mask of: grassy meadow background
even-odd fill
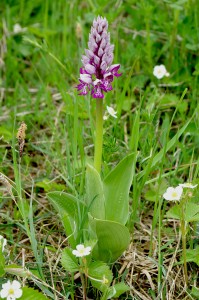
[[[87,47],[88,36],[94,18],[99,15],[108,18],[111,43],[115,45],[114,62],[121,64],[122,76],[115,80],[113,92],[107,94],[104,101],[104,110],[108,104],[117,111],[118,119],[110,118],[104,122],[103,177],[127,154],[137,150],[135,173],[130,195],[130,215],[128,225],[132,234],[132,243],[120,260],[112,267],[115,277],[125,279],[131,290],[119,299],[170,299],[199,299],[199,260],[192,258],[188,264],[189,285],[187,291],[184,287],[183,270],[180,261],[182,247],[179,237],[179,221],[166,218],[166,211],[174,204],[163,201],[162,196],[168,186],[174,186],[188,181],[198,183],[199,161],[199,76],[199,1],[195,0],[164,1],[156,0],[99,1],[39,0],[30,1],[0,0],[0,6],[0,149],[0,172],[5,175],[15,188],[21,187],[25,201],[32,204],[32,232],[35,242],[35,249],[31,248],[19,211],[2,182],[0,189],[0,234],[7,238],[10,250],[10,261],[25,266],[36,273],[43,269],[42,283],[38,286],[53,299],[81,299],[81,287],[79,281],[66,274],[60,263],[60,250],[67,246],[67,242],[62,225],[55,211],[47,200],[46,193],[50,191],[64,191],[83,197],[85,178],[85,163],[93,158],[94,147],[93,142],[95,126],[95,100],[78,95],[75,87],[78,82],[81,57]],[[16,136],[17,130],[23,120],[27,124],[26,141],[20,165],[21,179],[16,178],[16,165],[13,155],[18,150]],[[199,223],[191,223],[187,235],[187,249],[199,249]],[[164,63],[171,76],[159,80],[153,76],[153,67]],[[198,204],[199,190],[195,189],[193,197]],[[21,30],[16,32],[16,24],[20,24]],[[32,280],[25,283],[36,287]]]

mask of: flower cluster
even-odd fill
[[[183,188],[190,188],[192,189],[196,187],[197,185],[198,184],[194,185],[193,185],[190,183],[183,183],[185,184],[180,184],[176,187],[168,187],[166,191],[163,195],[163,197],[165,200],[172,201],[177,201],[175,200],[179,201],[181,198],[183,192]]]
[[[167,72],[167,71],[165,66],[163,65],[158,65],[156,66],[155,66],[153,70],[153,74],[157,79],[161,79],[165,76],[167,77],[171,75]]]
[[[2,290],[0,292],[0,297],[4,299],[5,297],[8,300],[14,300],[20,298],[22,296],[22,292],[21,285],[18,281],[15,280],[12,282],[9,281],[4,284],[2,284]]]
[[[82,56],[82,60],[83,66],[80,70],[80,77],[79,79],[80,83],[77,87],[78,91],[81,91],[79,95],[86,95],[90,90],[92,98],[103,98],[104,96],[103,92],[107,92],[112,90],[112,82],[115,77],[122,75],[118,73],[120,66],[121,65],[117,64],[112,65],[114,45],[110,45],[110,33],[107,32],[108,28],[108,23],[106,19],[99,16],[95,19],[94,19],[89,36],[88,49],[85,50],[85,55]]]

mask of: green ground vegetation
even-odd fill
[[[81,57],[87,47],[88,34],[94,18],[99,15],[108,18],[111,41],[115,46],[114,55],[114,63],[121,63],[122,76],[115,80],[113,92],[106,95],[103,106],[112,106],[117,112],[118,119],[109,117],[104,124],[103,163],[102,174],[103,178],[123,158],[132,152],[136,153],[135,173],[130,194],[130,212],[128,226],[132,234],[132,244],[120,261],[112,266],[115,277],[125,279],[131,290],[122,299],[199,299],[198,258],[199,254],[199,219],[194,222],[190,218],[188,222],[186,248],[192,252],[187,253],[188,269],[188,286],[185,290],[181,255],[182,249],[178,219],[174,213],[168,216],[167,211],[174,204],[163,201],[162,196],[168,186],[176,186],[180,183],[189,182],[199,183],[198,177],[199,167],[198,161],[199,147],[199,58],[199,2],[195,0],[148,0],[89,1],[49,0],[0,0],[0,9],[0,172],[4,174],[13,187],[14,196],[22,194],[24,220],[3,182],[0,188],[0,234],[6,237],[10,246],[10,262],[25,266],[41,279],[40,283],[27,280],[27,285],[40,289],[52,299],[81,299],[81,286],[78,280],[65,273],[60,263],[60,250],[67,246],[67,238],[57,214],[47,200],[46,193],[53,191],[65,191],[81,198],[85,192],[85,164],[93,158],[94,151],[95,113],[95,101],[88,96],[79,96],[75,87],[78,82]],[[27,125],[25,146],[19,169],[17,154],[18,149],[16,137],[17,131],[22,121]],[[158,80],[153,74],[154,65],[164,64],[171,76]],[[199,191],[196,187],[192,195],[192,201],[198,205]],[[89,293],[91,299],[98,299],[98,295],[90,288]],[[27,234],[26,218],[30,226]]]

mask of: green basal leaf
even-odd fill
[[[93,286],[94,287],[103,292],[104,292],[107,290],[111,283],[113,278],[113,275],[109,267],[104,263],[99,261],[95,261],[89,265],[88,270],[89,279],[90,279]]]
[[[194,249],[187,249],[186,252],[186,261],[189,262],[193,262],[197,264],[199,267],[199,246],[198,246]]]
[[[60,210],[66,212],[69,216],[75,220],[79,219],[78,218],[79,213],[83,210],[84,204],[80,200],[73,196],[69,194],[62,192],[51,192],[47,194],[47,195],[50,201],[53,205],[58,211]]]
[[[189,202],[186,204],[185,215],[185,220],[186,222],[190,222],[199,221],[199,205],[196,204],[191,202]],[[171,208],[166,214],[168,218],[171,218],[180,220],[181,216],[181,208],[179,204],[177,204]]]
[[[114,298],[115,293],[116,295],[116,291],[114,287],[115,286],[110,286],[112,287],[109,287],[106,293],[106,299],[110,299]]]
[[[71,272],[75,272],[79,271],[79,267],[77,258],[72,254],[72,250],[68,248],[65,248],[62,252],[62,256],[61,261],[62,265],[67,271]]]
[[[95,233],[98,240],[98,242],[96,246],[93,250],[93,255],[95,259],[101,260],[107,262],[113,262],[117,260],[122,254],[125,251],[129,244],[130,240],[130,234],[128,228],[123,225],[119,223],[111,221],[105,220],[101,220],[93,218],[90,215],[89,221],[92,229]]]
[[[117,298],[124,293],[130,290],[129,286],[124,283],[125,282],[122,282],[118,283],[113,286],[116,292],[113,297],[113,298]]]
[[[76,247],[76,242],[75,237],[77,237],[79,229],[80,223],[79,225],[79,220],[80,220],[79,216],[83,215],[84,205],[80,200],[73,196],[69,194],[62,192],[51,192],[47,194],[48,198],[60,215],[62,221],[65,229],[66,234],[70,243],[72,247]]]
[[[185,214],[185,221],[190,222],[199,221],[199,205],[196,204],[191,202],[188,202],[186,207]]]
[[[132,183],[134,172],[134,164],[135,154],[131,154],[124,158],[107,176],[104,180],[104,184],[105,206],[105,216],[106,220],[110,220],[115,221],[122,224],[126,224],[129,214],[129,193],[130,187]]]
[[[88,207],[88,211],[90,212],[92,216],[96,218],[103,219],[105,218],[105,211],[104,202],[105,202],[103,189],[103,185],[99,174],[94,167],[88,164],[87,166],[86,175],[86,202]]]
[[[169,218],[176,219],[180,220],[181,216],[181,210],[179,204],[177,204],[175,205],[169,209],[167,213],[166,214],[167,217]]]
[[[199,299],[199,288],[198,288],[194,286],[192,286],[191,295],[193,297],[195,297],[195,299]]]

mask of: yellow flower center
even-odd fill
[[[13,295],[14,293],[14,289],[10,288],[9,291],[9,295]]]
[[[179,195],[175,192],[172,192],[172,197],[174,198],[178,196]]]

